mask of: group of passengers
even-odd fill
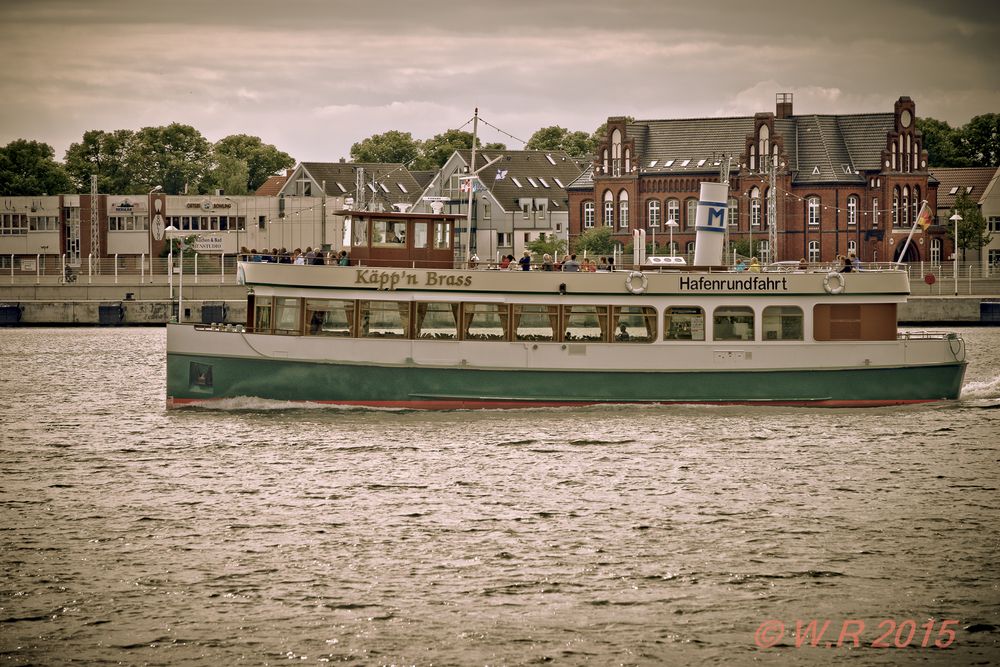
[[[518,270],[527,271],[534,270],[572,272],[614,271],[613,258],[600,257],[600,265],[589,258],[584,258],[581,262],[576,254],[566,254],[561,261],[548,253],[543,254],[540,265],[533,266],[530,251],[524,251],[523,255],[519,260],[515,260],[514,256],[509,254],[501,258],[497,268],[501,270]]]
[[[239,253],[246,261],[284,264],[307,265],[331,265],[350,266],[349,256],[346,251],[324,253],[321,248],[307,247],[304,252],[300,247],[289,252],[285,247],[280,248],[264,249],[260,251],[243,247]]]

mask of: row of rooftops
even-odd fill
[[[726,156],[731,157],[730,172],[741,170],[740,156],[747,153],[747,142],[762,118],[771,123],[770,142],[781,142],[784,167],[793,174],[793,184],[823,183],[864,184],[868,175],[883,170],[882,158],[890,137],[896,129],[899,108],[913,108],[910,98],[900,98],[893,113],[791,115],[790,95],[778,95],[777,113],[738,117],[630,121],[624,124],[624,138],[635,146],[630,164],[634,175],[718,175]],[[592,190],[596,165],[600,177],[601,158],[580,160],[558,151],[486,151],[475,154],[480,183],[503,207],[513,211],[524,197],[547,197],[555,202],[567,201],[566,190]],[[352,163],[343,161],[330,163],[309,162],[300,164],[290,175],[273,177],[256,192],[263,195],[298,194],[294,181],[307,178],[317,184],[326,182],[326,195],[358,198],[356,178],[359,169],[365,174],[363,200],[378,199],[392,206],[416,204],[426,194],[440,193],[451,187],[439,182],[444,173],[410,171],[398,163]],[[470,150],[462,150],[451,156],[467,165],[471,159]],[[928,179],[932,182],[944,170],[934,169]]]

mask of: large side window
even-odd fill
[[[803,340],[803,314],[801,308],[794,306],[769,306],[764,309],[762,316],[762,335],[764,341],[783,340]]]
[[[566,341],[580,341],[603,342],[608,340],[608,306],[580,305],[565,305],[563,309],[563,317]]]
[[[259,333],[271,333],[272,315],[272,306],[270,298],[258,298],[255,300],[254,323],[254,332]]]
[[[306,331],[307,335],[348,337],[352,335],[353,327],[355,302],[350,300],[305,299],[305,315]]]
[[[425,303],[421,302],[416,304],[416,337],[424,339],[452,340],[457,338],[458,328],[457,324],[459,307],[459,303],[443,303],[437,302]]]
[[[301,333],[300,316],[300,299],[296,298],[279,297],[275,299],[275,322],[274,331],[278,334],[288,334],[293,335]]]
[[[728,341],[733,340],[737,341],[754,339],[754,313],[752,308],[737,306],[720,306],[713,312],[713,341]]]
[[[653,342],[656,338],[656,312],[654,308],[649,306],[614,306],[612,318],[614,327],[613,336],[614,341],[625,343],[646,343]]]
[[[514,339],[520,341],[552,341],[556,339],[556,333],[558,325],[558,306],[537,304],[513,304],[513,315]]]
[[[360,301],[360,336],[372,338],[406,338],[409,332],[410,302],[380,301]]]
[[[462,308],[463,316],[463,339],[467,340],[490,341],[500,341],[507,340],[508,320],[508,308],[506,304],[494,303],[465,303]]]
[[[813,333],[816,340],[826,341],[831,340],[895,340],[897,336],[897,317],[896,304],[817,304],[813,311]]]
[[[699,307],[687,307],[672,306],[665,309],[664,318],[664,340],[690,340],[703,341],[705,337],[705,317],[703,309]]]

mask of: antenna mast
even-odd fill
[[[472,235],[472,213],[474,186],[474,178],[470,178],[468,182],[469,191],[468,193],[467,216],[465,251],[465,256],[466,260],[471,257],[472,251],[471,247]],[[471,159],[468,171],[470,176],[474,176],[476,172],[475,159],[476,161],[476,148],[478,121],[478,108],[474,108],[473,131],[471,155]]]
[[[92,173],[91,178],[90,200],[91,228],[91,239],[90,250],[91,256],[97,257],[97,264],[96,273],[100,273],[100,263],[101,249],[99,223],[97,205],[97,175]]]

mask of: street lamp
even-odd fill
[[[164,229],[164,236],[168,241],[168,275],[169,297],[173,301],[173,239],[179,230],[171,224]],[[181,319],[181,296],[179,291],[178,298],[178,324]]]
[[[669,228],[669,243],[670,247],[671,257],[675,256],[674,248],[672,239],[673,235],[674,228],[678,227],[679,225],[675,220],[671,219],[666,222],[666,226]]]
[[[954,295],[958,297],[958,272],[959,268],[958,261],[958,254],[959,222],[963,220],[962,216],[957,212],[949,219],[955,223],[955,229],[953,249],[954,257]]]
[[[158,213],[154,217],[154,209],[152,195],[155,193],[163,190],[162,185],[156,185],[147,193],[147,221],[152,234],[153,240],[160,240],[163,234],[162,225],[162,219]],[[150,241],[149,249],[151,273],[152,278],[152,268],[153,264],[152,251],[152,244]],[[144,271],[144,267],[142,267],[141,271]]]

